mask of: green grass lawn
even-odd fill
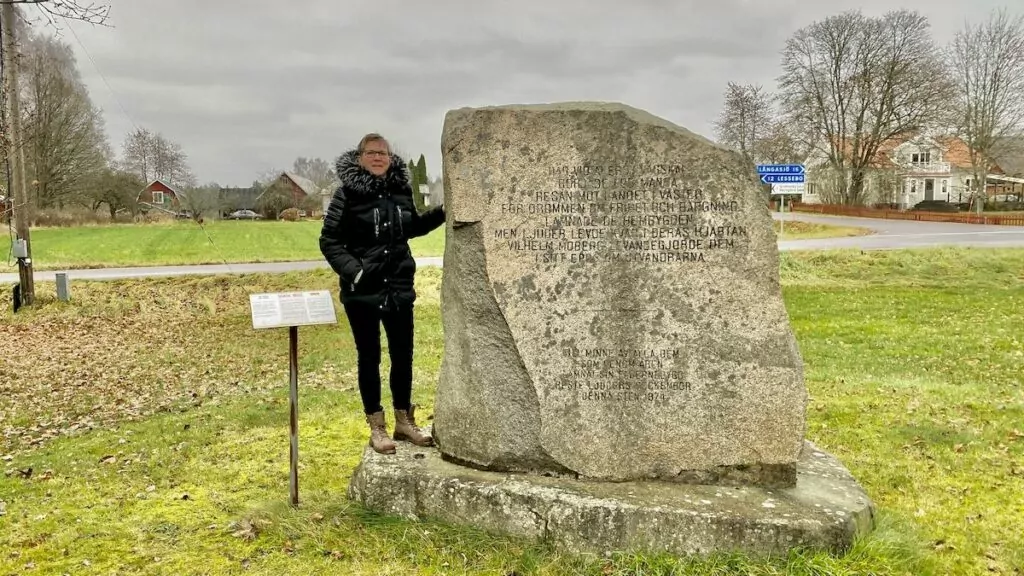
[[[847,465],[879,506],[879,529],[842,559],[806,553],[756,563],[737,558],[675,560],[645,557],[573,558],[527,542],[434,524],[401,521],[366,513],[345,498],[345,487],[367,439],[355,384],[354,350],[345,323],[301,329],[300,472],[301,508],[288,507],[287,331],[252,331],[246,295],[256,290],[335,288],[336,280],[327,270],[272,276],[207,277],[76,284],[73,303],[55,303],[52,283],[40,283],[38,308],[11,316],[9,294],[0,292],[0,339],[23,350],[0,357],[0,574],[313,574],[667,575],[671,574],[744,575],[1020,574],[1024,561],[1024,370],[1024,250],[945,249],[904,252],[782,253],[783,291],[804,358],[810,395],[808,437]],[[440,269],[420,271],[415,400],[429,416],[442,347],[439,302]]]
[[[36,270],[53,270],[143,266],[322,260],[318,240],[321,227],[321,221],[286,222],[282,221],[212,221],[201,226],[191,221],[172,221],[164,223],[137,225],[89,226],[69,228],[45,228],[32,231],[33,258]],[[866,234],[867,229],[804,223],[786,223],[782,239],[821,238]],[[439,228],[427,236],[413,240],[411,245],[415,256],[444,256],[444,228]],[[0,240],[0,254],[9,255],[10,238],[4,235]],[[775,230],[779,233],[779,225],[776,221]]]
[[[192,221],[176,221],[139,225],[88,226],[64,228],[45,228],[32,231],[33,259],[38,270],[142,266],[323,260],[318,241],[322,222],[308,220],[297,222],[275,221],[213,221],[200,225]],[[429,235],[414,240],[410,243],[416,256],[443,256],[444,230],[438,229]],[[9,254],[10,239],[5,235],[0,241],[0,254]]]
[[[869,235],[873,232],[868,228],[848,226],[839,226],[797,221],[787,221],[783,223],[779,221],[773,221],[774,229],[780,240],[802,240],[832,238]]]

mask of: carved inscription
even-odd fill
[[[648,402],[663,403],[671,396],[690,392],[692,387],[682,372],[672,367],[675,359],[679,357],[681,351],[673,349],[623,349],[594,348],[581,350],[565,350],[566,356],[572,359],[573,369],[557,376],[552,389],[575,393],[579,401],[632,402]]]
[[[647,263],[704,262],[709,251],[734,248],[750,236],[746,226],[729,224],[726,216],[741,209],[739,201],[711,201],[703,189],[687,185],[681,176],[684,172],[683,166],[652,165],[635,167],[617,166],[598,166],[554,167],[549,170],[550,183],[542,189],[523,191],[521,202],[502,204],[500,210],[503,221],[518,224],[493,230],[493,238],[510,251],[530,254],[539,263],[568,262],[642,262]],[[714,224],[708,224],[708,213],[717,213]]]

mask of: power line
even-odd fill
[[[70,22],[66,16],[62,16],[79,46],[93,65],[94,69],[108,89],[115,102],[121,110],[124,115],[136,130],[140,130],[139,126],[125,108],[103,73],[102,72],[91,54],[81,41]]]
[[[4,88],[7,93],[5,103],[11,109],[4,127],[12,144],[7,148],[7,162],[11,175],[9,190],[15,210],[12,214],[18,242],[24,247],[23,251],[15,251],[14,255],[18,261],[19,281],[14,290],[14,308],[16,312],[22,305],[30,305],[34,304],[35,286],[31,253],[30,224],[25,211],[30,209],[31,201],[25,176],[25,161],[21,127],[21,117],[19,101],[18,67],[16,63],[18,56],[16,27],[17,11],[12,3],[1,3],[0,8],[0,31],[3,37],[2,42],[7,44],[2,54],[5,60],[3,72]]]
[[[13,266],[14,246],[16,241],[16,237],[13,214],[12,185],[11,167],[9,162],[5,162],[6,192],[2,206],[0,206],[0,214],[5,214],[8,220],[8,224],[10,245],[7,260],[7,266]],[[9,130],[7,114],[7,91],[5,86],[0,92],[0,125],[2,125],[4,131],[5,141],[9,136]],[[1,72],[6,61],[4,59],[5,52],[4,42],[0,41],[0,70]],[[9,202],[12,206],[12,210],[10,214],[6,214],[6,206]]]
[[[137,131],[141,130],[140,126],[136,123],[132,117],[127,111],[96,62],[77,34],[67,17],[63,16],[68,28],[71,32],[79,46],[93,65],[94,69],[108,89],[111,95],[124,115],[135,129]],[[203,224],[203,223],[193,217],[192,219],[200,228],[219,257],[231,273],[233,273],[232,268],[224,256]],[[180,202],[180,194],[176,193]]]

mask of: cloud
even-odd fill
[[[431,2],[307,0],[288,4],[277,1],[213,2],[206,0],[110,0],[114,29],[73,24],[76,36],[66,32],[94,101],[104,109],[111,142],[117,150],[125,135],[135,124],[160,132],[183,146],[199,179],[229,185],[247,184],[267,169],[288,167],[297,156],[334,157],[369,131],[382,131],[409,155],[425,154],[431,174],[440,172],[440,134],[446,110],[465,106],[589,99],[623,101],[709,136],[727,81],[759,83],[773,89],[783,43],[796,29],[826,15],[859,6],[867,13],[881,13],[893,6],[888,0],[838,0],[832,3],[803,0],[636,1],[586,0],[476,2],[465,0]],[[968,17],[983,15],[996,0],[940,4],[923,0],[907,0],[904,7],[921,9],[932,21],[941,42]]]

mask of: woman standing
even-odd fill
[[[434,441],[417,426],[411,401],[414,328],[413,319],[415,262],[408,244],[410,238],[426,235],[445,222],[444,207],[433,208],[421,215],[415,207],[408,168],[403,159],[392,152],[386,139],[375,133],[364,136],[356,148],[341,155],[336,162],[336,172],[341,184],[335,192],[327,210],[319,242],[322,253],[339,278],[342,302],[351,328],[358,355],[358,383],[366,419],[371,431],[370,444],[378,453],[395,454],[396,444],[388,437],[381,399],[380,363],[381,359],[380,325],[385,329],[391,363],[389,382],[395,419],[394,440],[407,440],[419,446],[430,446]]]

